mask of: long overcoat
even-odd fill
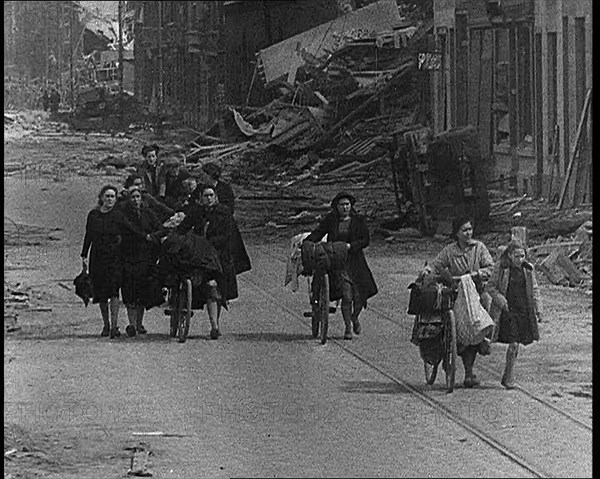
[[[218,282],[222,295],[225,300],[230,300],[238,297],[238,289],[236,275],[231,248],[231,238],[235,228],[235,223],[229,208],[221,204],[217,204],[209,209],[199,205],[195,205],[184,219],[179,227],[179,231],[187,231],[192,228],[197,235],[204,236],[214,247],[218,253],[223,273],[222,277],[222,281]]]
[[[492,303],[490,309],[490,315],[496,324],[499,324],[500,318],[502,314],[502,297],[505,297],[508,289],[510,270],[510,260],[503,254],[500,259],[494,266],[491,277],[486,286],[486,289],[492,297]],[[539,339],[537,322],[542,320],[538,285],[533,265],[527,261],[523,261],[523,269],[525,278],[527,306],[528,312],[527,316],[530,328],[535,339]]]
[[[157,217],[143,202],[138,214],[130,200],[126,200],[121,211],[126,221],[142,234],[136,234],[131,230],[124,228],[122,234],[121,249],[122,271],[122,295],[124,304],[143,304],[146,293],[150,267],[156,260],[158,256],[158,248],[156,244],[145,239],[145,235],[156,231],[160,228],[161,224]]]
[[[350,246],[346,263],[346,269],[351,279],[356,286],[361,297],[362,304],[366,307],[367,303],[367,299],[376,295],[378,291],[377,286],[367,262],[363,250],[370,244],[370,234],[365,217],[355,212],[351,212],[351,216],[348,237],[348,242]],[[317,227],[304,241],[319,242],[326,234],[328,242],[340,241],[339,218],[337,214],[332,211],[323,218]]]

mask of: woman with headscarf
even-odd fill
[[[126,229],[123,232],[121,247],[122,275],[122,286],[121,291],[123,302],[126,307],[129,321],[126,331],[130,337],[147,332],[143,325],[144,307],[144,301],[148,285],[149,269],[156,260],[158,255],[157,246],[152,240],[150,233],[160,230],[161,224],[155,215],[145,204],[142,200],[142,193],[139,187],[132,186],[129,190],[128,199],[121,210],[126,220],[140,232],[148,236],[143,236]]]
[[[352,330],[356,335],[360,334],[362,328],[359,319],[360,311],[367,307],[367,300],[379,292],[367,262],[363,250],[370,244],[370,235],[366,219],[363,215],[358,214],[354,208],[356,201],[355,197],[347,192],[340,192],[333,199],[331,203],[331,212],[324,217],[316,228],[304,241],[318,242],[327,234],[327,242],[346,242],[348,251],[345,268],[338,273],[334,273],[331,277],[331,299],[341,299],[341,307],[345,328],[344,339],[352,339]]]
[[[487,310],[491,299],[488,294],[482,290],[482,286],[491,276],[494,261],[486,246],[480,241],[473,239],[473,222],[470,217],[462,216],[453,220],[453,235],[457,240],[443,248],[430,265],[425,266],[423,274],[440,274],[444,271],[448,271],[454,277],[470,274],[475,284],[479,285],[478,291],[482,298],[482,304]],[[459,345],[460,353],[465,371],[464,387],[469,388],[479,385],[479,381],[473,372],[474,363],[478,352],[485,355],[490,354],[488,340],[484,339],[481,343],[473,345]]]
[[[219,322],[222,308],[227,305],[227,301],[238,297],[238,289],[235,268],[231,250],[231,237],[235,228],[235,222],[229,208],[221,204],[212,185],[203,185],[196,188],[200,195],[200,202],[192,207],[178,228],[182,232],[186,232],[192,229],[197,234],[206,238],[217,252],[223,273],[217,278],[211,278],[205,285],[206,302],[209,319],[211,326],[210,339],[218,339],[221,335]]]

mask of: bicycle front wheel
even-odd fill
[[[321,344],[325,344],[327,340],[328,327],[329,311],[329,281],[328,274],[324,273],[321,278],[321,282],[318,295],[318,307],[320,320],[320,324]]]
[[[444,332],[445,367],[446,377],[446,388],[448,393],[452,392],[454,388],[457,358],[457,341],[456,324],[454,312],[451,310],[446,313],[447,315]]]
[[[192,294],[192,286],[190,278],[181,282],[179,294],[179,302],[178,300],[179,310],[178,341],[181,343],[185,342],[189,331],[191,315],[192,309],[191,310]]]

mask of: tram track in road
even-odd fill
[[[499,439],[463,416],[459,411],[455,411],[441,400],[436,399],[435,395],[430,393],[415,386],[392,370],[389,365],[370,359],[360,352],[360,349],[347,342],[332,337],[329,341],[371,369],[376,371],[395,383],[401,386],[413,396],[419,399],[435,411],[440,413],[486,444],[498,453],[536,477],[555,477],[544,468],[544,461],[528,459]],[[576,417],[550,403],[543,398],[521,386],[517,386],[516,391],[529,400],[559,415],[574,427],[573,434],[578,428],[588,433],[592,431],[592,427]],[[266,284],[261,281],[255,283],[243,277],[244,284],[263,296],[277,308],[307,325],[307,331],[310,331],[310,321],[303,316],[302,310],[290,307],[283,302],[276,295],[265,289]],[[394,318],[387,312],[370,305],[369,312],[378,318],[399,327],[407,326],[400,321]],[[278,257],[272,249],[262,248],[259,245],[260,253],[278,263],[285,265],[285,261]],[[494,369],[486,366],[480,367],[500,378],[500,373]]]
[[[425,403],[434,410],[441,413],[455,423],[485,443],[493,449],[536,477],[543,478],[554,477],[532,464],[517,453],[501,443],[485,432],[453,411],[441,402],[413,386],[405,380],[384,370],[383,368],[364,357],[351,347],[334,338],[330,338],[328,342],[334,344],[356,359],[360,362],[404,388],[411,394]],[[310,327],[309,321],[303,315],[297,311],[282,304],[276,296],[265,290],[259,285],[249,280],[240,278],[243,283],[274,304],[276,308],[280,309]]]
[[[516,384],[514,388],[521,393],[555,412],[584,429],[591,432],[593,431],[592,426],[588,424],[564,410],[560,408],[526,388]],[[400,321],[395,319],[387,313],[371,305],[368,310],[375,314],[380,318],[385,320],[397,326],[402,327],[403,323]],[[478,367],[500,379],[503,373],[481,363]],[[279,257],[275,255],[270,250],[261,250],[262,253],[285,265],[285,262]],[[297,313],[290,310],[289,313],[297,316]]]

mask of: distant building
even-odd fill
[[[434,0],[434,26],[437,50],[442,53],[442,68],[434,72],[432,85],[434,127],[436,132],[469,124],[478,128],[481,150],[488,165],[489,180],[514,176],[514,185],[518,192],[554,198],[559,193],[568,169],[586,96],[592,85],[592,0]],[[575,203],[591,201],[591,155],[585,148],[574,165],[568,195]],[[583,147],[591,137],[591,112],[579,138]]]
[[[172,2],[150,1],[127,2],[128,8],[134,15],[135,96],[152,109],[161,104],[164,112],[180,114],[182,122],[199,129],[211,128],[220,118],[220,111],[224,104],[245,104],[254,77],[251,102],[261,103],[269,100],[269,93],[265,91],[255,74],[256,54],[259,50],[340,15],[336,0],[299,0],[294,2],[284,1],[176,1]]]

